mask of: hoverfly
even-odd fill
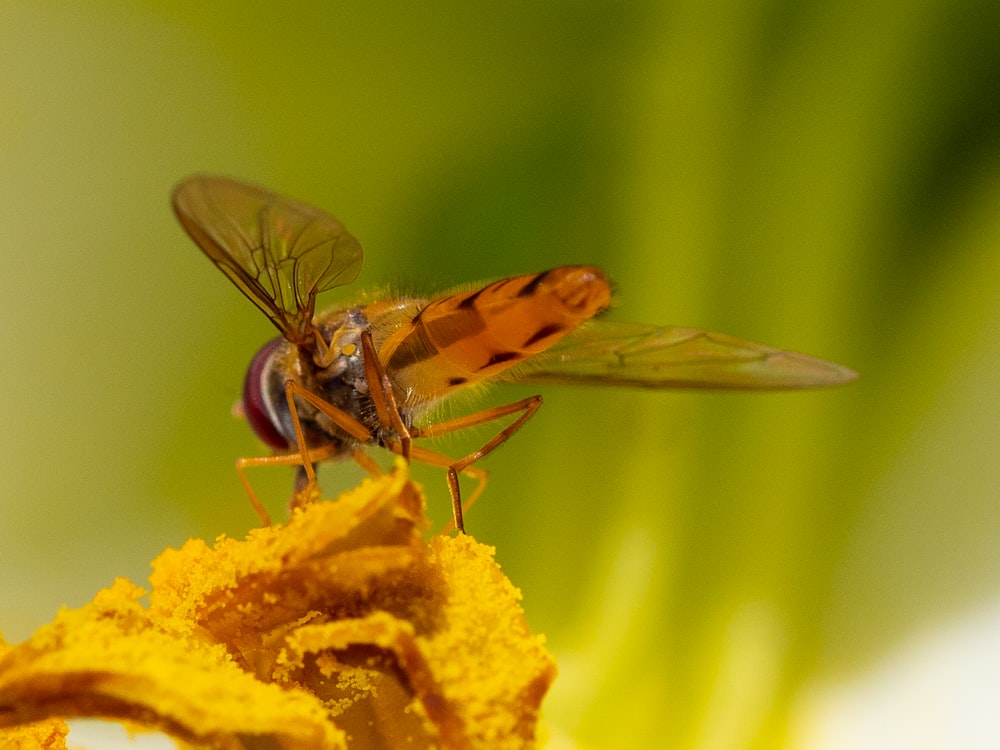
[[[372,473],[380,470],[363,449],[376,444],[404,457],[445,468],[456,528],[464,532],[459,473],[479,480],[465,508],[482,492],[487,475],[474,464],[506,441],[539,409],[543,399],[535,396],[437,423],[421,421],[433,406],[457,392],[488,380],[634,386],[652,388],[782,389],[835,385],[855,379],[853,370],[815,358],[696,329],[611,322],[594,318],[610,305],[611,288],[602,270],[592,266],[569,266],[501,280],[473,289],[426,299],[401,297],[314,313],[317,294],[355,281],[362,265],[362,247],[336,218],[314,207],[243,182],[215,176],[191,176],[173,191],[173,208],[184,229],[212,261],[275,325],[282,336],[266,343],[251,361],[244,384],[241,410],[258,437],[275,451],[272,456],[238,459],[236,470],[262,521],[270,523],[243,470],[254,465],[279,464],[297,467],[293,505],[304,503],[316,492],[315,463],[350,456]],[[413,443],[418,440],[514,417],[479,449],[457,460]]]

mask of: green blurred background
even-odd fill
[[[232,469],[235,457],[262,451],[245,426],[230,416],[249,359],[274,329],[201,255],[175,224],[167,202],[173,183],[196,170],[240,176],[325,208],[339,216],[367,248],[359,289],[430,292],[466,282],[581,262],[603,266],[617,282],[616,319],[705,327],[822,356],[859,369],[860,382],[834,391],[750,396],[546,388],[546,405],[520,435],[486,462],[491,485],[467,522],[524,592],[528,618],[560,657],[562,674],[546,707],[554,748],[816,748],[803,705],[821,687],[859,679],[916,638],[996,606],[1000,596],[997,487],[1000,439],[1000,5],[994,2],[700,2],[312,3],[0,2],[0,352],[3,467],[0,471],[0,632],[21,640],[63,605],[80,605],[119,575],[144,583],[154,554],[191,536],[241,535],[256,522]],[[286,499],[291,477],[278,469],[255,471],[252,480],[277,513]],[[415,467],[442,524],[449,506],[442,472]],[[359,469],[337,465],[322,474],[330,494],[359,480]],[[476,404],[500,403],[535,390],[507,385]]]

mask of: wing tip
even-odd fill
[[[767,379],[774,382],[763,383],[762,387],[791,388],[817,388],[844,385],[857,380],[860,376],[858,372],[846,366],[807,355],[791,352],[778,352],[765,359],[772,377]]]

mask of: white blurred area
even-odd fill
[[[790,750],[996,750],[1000,745],[1000,600],[964,619],[911,638],[862,675],[844,683],[816,685],[805,691],[792,717]]]
[[[67,743],[68,747],[81,750],[176,750],[177,746],[175,742],[164,735],[157,733],[132,735],[120,724],[95,720],[74,720],[69,722],[71,728]]]

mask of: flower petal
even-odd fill
[[[423,499],[401,463],[391,474],[367,481],[335,502],[318,502],[296,512],[286,526],[256,530],[243,542],[219,538],[213,547],[192,539],[179,550],[166,550],[154,563],[149,607],[142,606],[143,590],[122,578],[80,610],[62,610],[53,622],[0,658],[0,741],[12,736],[9,729],[53,717],[91,716],[114,719],[165,732],[185,742],[217,748],[267,747],[275,749],[365,747],[519,748],[532,746],[540,702],[555,674],[554,661],[526,626],[517,591],[498,570],[491,549],[466,536],[424,539]]]

